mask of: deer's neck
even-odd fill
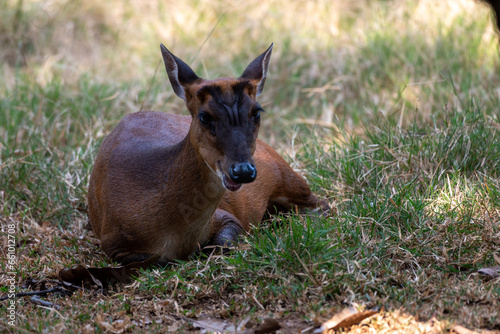
[[[176,201],[179,209],[187,224],[196,224],[207,223],[210,219],[215,211],[225,192],[221,179],[217,175],[207,164],[191,143],[188,132],[187,137],[182,140],[177,147],[177,152],[178,157],[175,162],[174,167],[169,176],[171,185],[166,185],[177,189],[176,193],[171,193],[170,196],[177,196]]]

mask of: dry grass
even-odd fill
[[[500,76],[498,38],[495,34],[487,6],[477,1],[256,1],[167,1],[117,2],[56,0],[32,1],[0,1],[0,55],[0,150],[0,241],[7,246],[9,225],[16,225],[16,284],[21,291],[51,286],[60,269],[78,264],[93,266],[111,265],[90,233],[84,230],[88,177],[99,143],[123,115],[143,108],[182,113],[186,108],[173,96],[160,62],[159,42],[190,63],[202,77],[237,76],[251,60],[272,42],[276,45],[261,104],[266,108],[261,137],[288,156],[292,164],[306,175],[315,192],[328,199],[339,215],[322,219],[304,216],[276,217],[254,230],[237,250],[228,256],[199,257],[163,270],[148,270],[130,285],[118,286],[105,295],[84,289],[70,297],[51,295],[43,298],[61,307],[57,310],[34,304],[29,297],[17,298],[17,327],[8,326],[4,304],[0,308],[0,329],[9,332],[180,332],[195,331],[193,320],[208,317],[224,324],[256,328],[267,316],[278,320],[284,333],[310,332],[348,304],[381,312],[343,332],[447,333],[455,323],[485,331],[499,331],[499,281],[478,275],[477,268],[498,265],[500,237],[500,151],[499,134]],[[8,291],[7,261],[1,260],[0,281],[2,295]]]
[[[497,40],[487,6],[473,1],[447,1],[437,4],[433,1],[401,2],[290,1],[247,1],[240,3],[217,1],[176,2],[172,1],[146,1],[138,3],[57,0],[49,1],[11,1],[4,4],[0,34],[8,47],[0,50],[0,56],[8,60],[2,68],[8,87],[14,87],[14,64],[29,64],[28,71],[33,80],[44,85],[59,77],[68,88],[76,85],[82,74],[91,76],[93,81],[110,83],[129,82],[128,93],[122,92],[114,99],[124,99],[130,109],[148,108],[182,112],[183,106],[178,99],[162,92],[170,91],[161,66],[158,49],[160,41],[189,63],[202,75],[209,78],[239,75],[248,61],[274,41],[276,45],[263,103],[271,109],[262,135],[272,142],[282,142],[283,131],[269,125],[281,119],[294,122],[299,116],[313,122],[320,119],[330,125],[337,118],[344,120],[344,125],[354,128],[360,120],[379,112],[386,114],[400,113],[402,105],[406,107],[403,123],[411,122],[411,111],[418,107],[420,119],[429,123],[435,105],[459,106],[456,98],[444,98],[443,90],[448,90],[448,75],[456,83],[463,81],[469,70],[476,70],[476,77],[469,87],[460,87],[466,95],[471,89],[480,94],[490,94],[483,85],[495,79],[494,70],[498,56]],[[149,88],[152,92],[140,96],[144,88]],[[22,16],[18,12],[19,3],[23,4]],[[310,88],[322,88],[311,93]],[[468,97],[459,92],[458,98]]]

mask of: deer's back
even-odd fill
[[[168,227],[169,234],[168,238],[174,240],[170,243],[182,252],[182,248],[175,241],[182,243],[184,239],[178,236],[187,234],[186,227],[178,224],[177,209],[168,205],[169,198],[175,198],[184,196],[178,193],[179,189],[173,183],[186,178],[179,174],[174,170],[179,164],[177,160],[183,139],[189,131],[190,117],[175,115],[159,112],[137,112],[126,116],[106,138],[101,145],[93,168],[88,190],[89,216],[94,233],[101,239],[103,249],[108,253],[119,254],[121,249],[129,249],[132,242],[137,252],[150,250],[151,244],[158,240],[158,248],[163,240],[159,236]],[[193,185],[197,183],[196,176],[188,178]],[[113,249],[108,251],[106,247],[111,244]],[[193,250],[187,249],[187,254]]]

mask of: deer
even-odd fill
[[[159,264],[165,265],[173,261],[187,259],[205,246],[230,247],[236,245],[240,236],[262,220],[267,211],[277,208],[281,210],[299,209],[328,210],[327,202],[319,199],[312,193],[306,180],[291,168],[285,160],[269,146],[257,138],[263,109],[256,100],[263,90],[267,75],[273,44],[263,53],[251,62],[239,78],[220,78],[209,80],[198,77],[188,65],[160,44],[161,52],[168,77],[174,93],[184,101],[191,116],[185,116],[154,111],[140,111],[126,115],[103,141],[99,149],[91,172],[88,189],[88,213],[91,227],[105,254],[113,260],[123,264],[144,261],[156,256]]]

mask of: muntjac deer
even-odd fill
[[[127,115],[105,139],[100,147],[90,178],[88,193],[88,212],[93,231],[100,240],[103,251],[114,260],[124,263],[146,260],[152,256],[159,256],[158,264],[177,259],[185,259],[205,245],[223,246],[235,244],[240,234],[248,231],[252,223],[259,223],[268,208],[316,208],[327,209],[328,205],[314,196],[305,180],[299,175],[270,147],[257,139],[262,109],[255,99],[263,90],[273,45],[253,61],[238,79],[226,78],[207,80],[198,77],[189,66],[161,45],[161,50],[169,80],[176,95],[184,100],[192,117],[188,117],[156,112],[139,112]]]

